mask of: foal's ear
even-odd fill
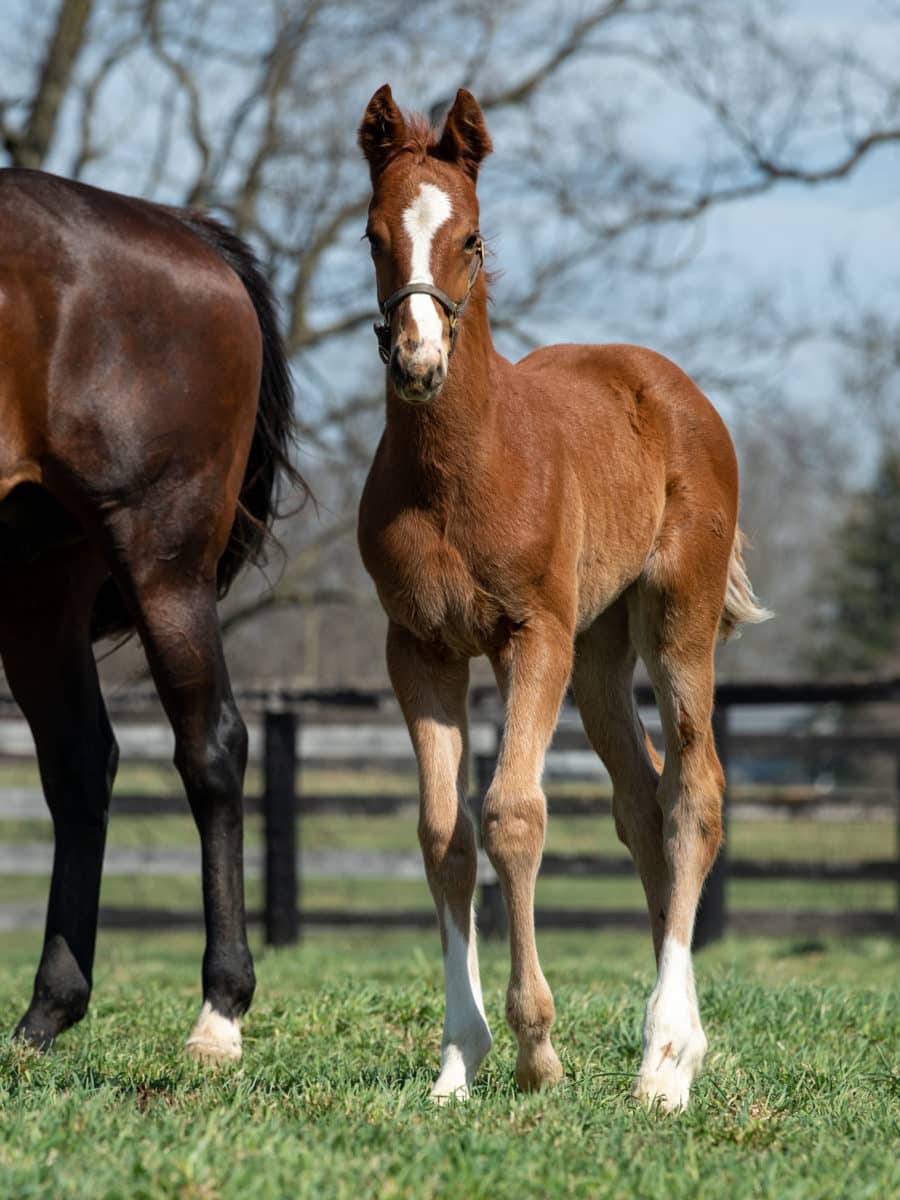
[[[385,84],[374,93],[370,100],[358,131],[358,142],[369,164],[373,182],[388,164],[406,137],[406,125],[403,115],[394,101],[389,83]]]
[[[479,104],[471,93],[461,87],[447,116],[436,152],[438,157],[457,163],[476,181],[481,161],[492,151],[492,142]]]

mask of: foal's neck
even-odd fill
[[[389,452],[415,482],[422,487],[427,497],[437,500],[449,485],[458,488],[461,477],[473,483],[485,454],[496,415],[494,381],[500,358],[493,346],[487,315],[486,296],[474,295],[464,316],[457,343],[451,357],[447,380],[437,398],[426,405],[415,406],[398,399],[388,379],[387,390],[386,436]]]

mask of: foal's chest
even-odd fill
[[[495,588],[489,560],[474,562],[446,530],[441,529],[430,514],[411,509],[395,517],[389,524],[374,532],[360,527],[360,545],[365,565],[372,576],[389,618],[425,642],[443,644],[455,652],[469,657],[491,652],[506,641],[514,616]]]

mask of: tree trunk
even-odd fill
[[[14,166],[39,168],[46,159],[56,128],[59,111],[68,88],[74,64],[83,43],[92,7],[92,0],[61,0],[56,22],[34,96],[26,126],[20,137],[11,139],[8,147]]]

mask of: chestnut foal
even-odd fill
[[[587,734],[613,776],[615,827],[636,861],[646,894],[659,973],[644,1021],[644,1052],[634,1094],[672,1109],[683,1107],[707,1046],[699,1017],[689,950],[700,888],[720,845],[723,777],[711,734],[714,642],[740,623],[764,620],[742,563],[736,461],[729,435],[711,404],[675,365],[649,350],[624,345],[550,347],[511,365],[494,350],[489,327],[476,186],[479,165],[492,146],[481,111],[471,94],[460,89],[439,135],[420,118],[405,119],[385,85],[371,99],[358,133],[374,185],[367,227],[385,324],[376,330],[387,365],[386,424],[362,498],[359,519],[360,550],[388,616],[387,657],[391,680],[410,730],[420,772],[420,842],[440,924],[445,968],[446,1016],[436,1098],[463,1097],[492,1042],[480,989],[472,901],[476,878],[476,845],[465,802],[468,779],[466,709],[469,658],[487,655],[507,709],[499,762],[483,808],[484,846],[499,878],[509,917],[511,969],[505,1013],[519,1044],[515,1078],[524,1090],[557,1082],[563,1070],[549,1038],[555,1008],[536,950],[533,903],[547,820],[542,764],[570,677]],[[664,768],[641,726],[631,684],[638,654],[648,667],[666,734]]]

